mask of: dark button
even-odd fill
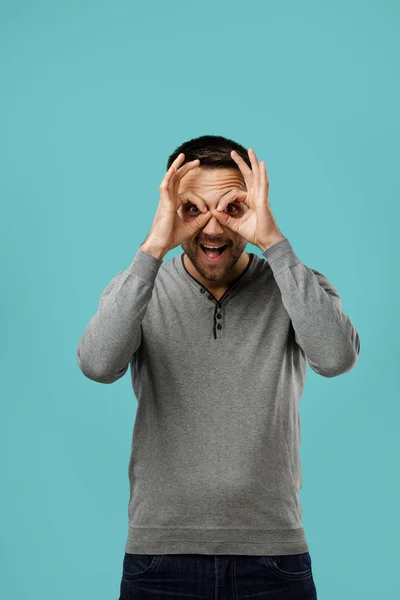
[[[217,315],[218,320],[219,319],[223,318],[222,317],[222,316],[219,312]]]
[[[200,290],[201,293],[204,293],[205,291],[202,287]]]
[[[208,299],[211,300],[213,300],[213,296],[212,295],[208,295]]]
[[[219,322],[217,325],[217,329],[222,329],[222,326]]]

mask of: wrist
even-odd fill
[[[166,253],[166,251],[150,241],[145,241],[140,245],[140,249],[145,252],[157,258],[162,260],[164,257]]]
[[[272,237],[267,241],[259,244],[259,247],[263,253],[265,251],[269,248],[276,243],[287,238],[281,234],[277,234],[276,236]]]

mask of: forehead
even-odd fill
[[[237,187],[241,189],[246,189],[243,175],[239,169],[229,168],[204,169],[197,167],[184,175],[179,184],[179,194],[189,190],[193,190],[200,195],[210,195],[217,194],[229,187]]]

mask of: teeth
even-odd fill
[[[225,245],[217,246],[211,246],[203,244],[201,244],[205,247],[208,248],[221,248]]]

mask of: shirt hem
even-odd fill
[[[294,529],[276,530],[217,528],[198,529],[194,528],[150,528],[129,526],[129,530],[125,548],[125,553],[140,554],[206,554],[213,555],[217,554],[248,555],[279,555],[303,553],[309,550],[303,527]]]

